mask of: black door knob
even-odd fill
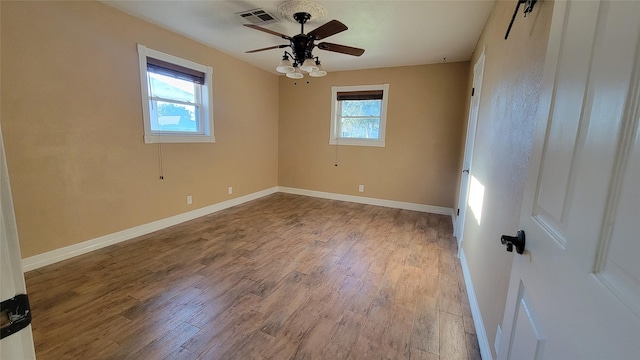
[[[518,254],[523,254],[525,246],[525,234],[524,230],[520,230],[517,232],[517,236],[513,237],[514,236],[502,235],[501,238],[501,243],[507,247],[507,252],[512,252],[514,245]]]

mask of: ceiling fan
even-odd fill
[[[292,16],[301,26],[301,33],[292,37],[252,24],[244,24],[244,26],[278,36],[285,40],[289,40],[289,44],[278,45],[254,50],[246,51],[246,53],[253,53],[272,49],[291,48],[292,53],[285,52],[281,63],[276,70],[282,73],[286,73],[288,77],[297,78],[304,77],[296,68],[306,71],[312,76],[323,76],[327,73],[319,69],[320,63],[318,57],[314,57],[312,53],[314,48],[355,56],[360,56],[364,53],[364,49],[326,42],[315,43],[316,40],[321,40],[349,29],[346,25],[336,20],[331,21],[313,30],[306,34],[304,32],[304,25],[312,16],[306,12],[297,12]],[[293,58],[293,64],[289,60],[289,56]],[[289,76],[298,72],[299,75]]]

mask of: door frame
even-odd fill
[[[17,228],[10,186],[8,171],[3,143],[2,130],[0,126],[0,245],[2,256],[2,274],[3,280],[0,289],[0,301],[9,299],[18,294],[26,294],[26,288],[19,245]],[[5,338],[0,341],[0,357],[27,359],[35,359],[35,353],[31,325]]]
[[[485,47],[474,65],[472,89],[472,94],[470,101],[464,154],[462,164],[458,202],[458,207],[459,213],[457,214],[454,235],[456,237],[458,246],[458,254],[462,246],[467,206],[472,165],[479,110],[484,69],[485,65]],[[467,171],[467,182],[464,181],[465,176],[464,171]]]

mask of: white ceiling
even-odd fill
[[[350,1],[318,1],[327,11],[326,18],[319,20],[312,19],[305,27],[305,33],[331,20],[336,19],[348,26],[348,30],[322,40],[366,49],[361,58],[315,49],[314,55],[319,56],[323,66],[328,71],[349,70],[440,63],[445,57],[448,62],[469,60],[482,29],[493,6],[494,0]],[[165,1],[149,0],[117,1],[107,0],[102,2],[130,14],[191,38],[258,67],[274,73],[283,51],[279,49],[250,54],[244,54],[249,50],[288,43],[276,36],[242,26],[245,22],[235,13],[258,8],[262,8],[279,18],[280,22],[261,26],[291,36],[300,33],[300,25],[286,20],[277,10],[282,1],[243,0],[239,1],[220,0],[210,1]]]

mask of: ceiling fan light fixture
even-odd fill
[[[316,47],[321,50],[355,56],[361,56],[366,50],[349,46],[325,42],[315,43],[315,42],[348,30],[347,26],[337,20],[330,21],[306,33],[304,28],[305,24],[313,18],[318,19],[326,14],[321,5],[309,0],[287,0],[280,5],[279,10],[284,16],[300,24],[300,34],[290,36],[252,24],[244,24],[244,26],[276,36],[289,42],[289,44],[278,45],[247,51],[246,54],[275,49],[290,48],[291,52],[285,50],[283,58],[276,68],[277,72],[285,74],[288,78],[297,79],[303,78],[305,72],[314,77],[326,76],[327,72],[321,68],[319,58],[313,55],[312,51]]]
[[[294,68],[292,63],[289,59],[287,55],[285,54],[279,64],[276,68],[276,71],[280,73],[284,73],[286,74],[295,72],[296,69]]]
[[[287,73],[286,76],[289,78],[296,79],[300,79],[304,77],[304,76],[298,67],[295,67],[295,68],[294,72]]]
[[[318,66],[317,66],[315,61],[311,58],[307,58],[304,62],[300,67],[300,69],[306,72],[310,72],[309,73],[319,70]]]

